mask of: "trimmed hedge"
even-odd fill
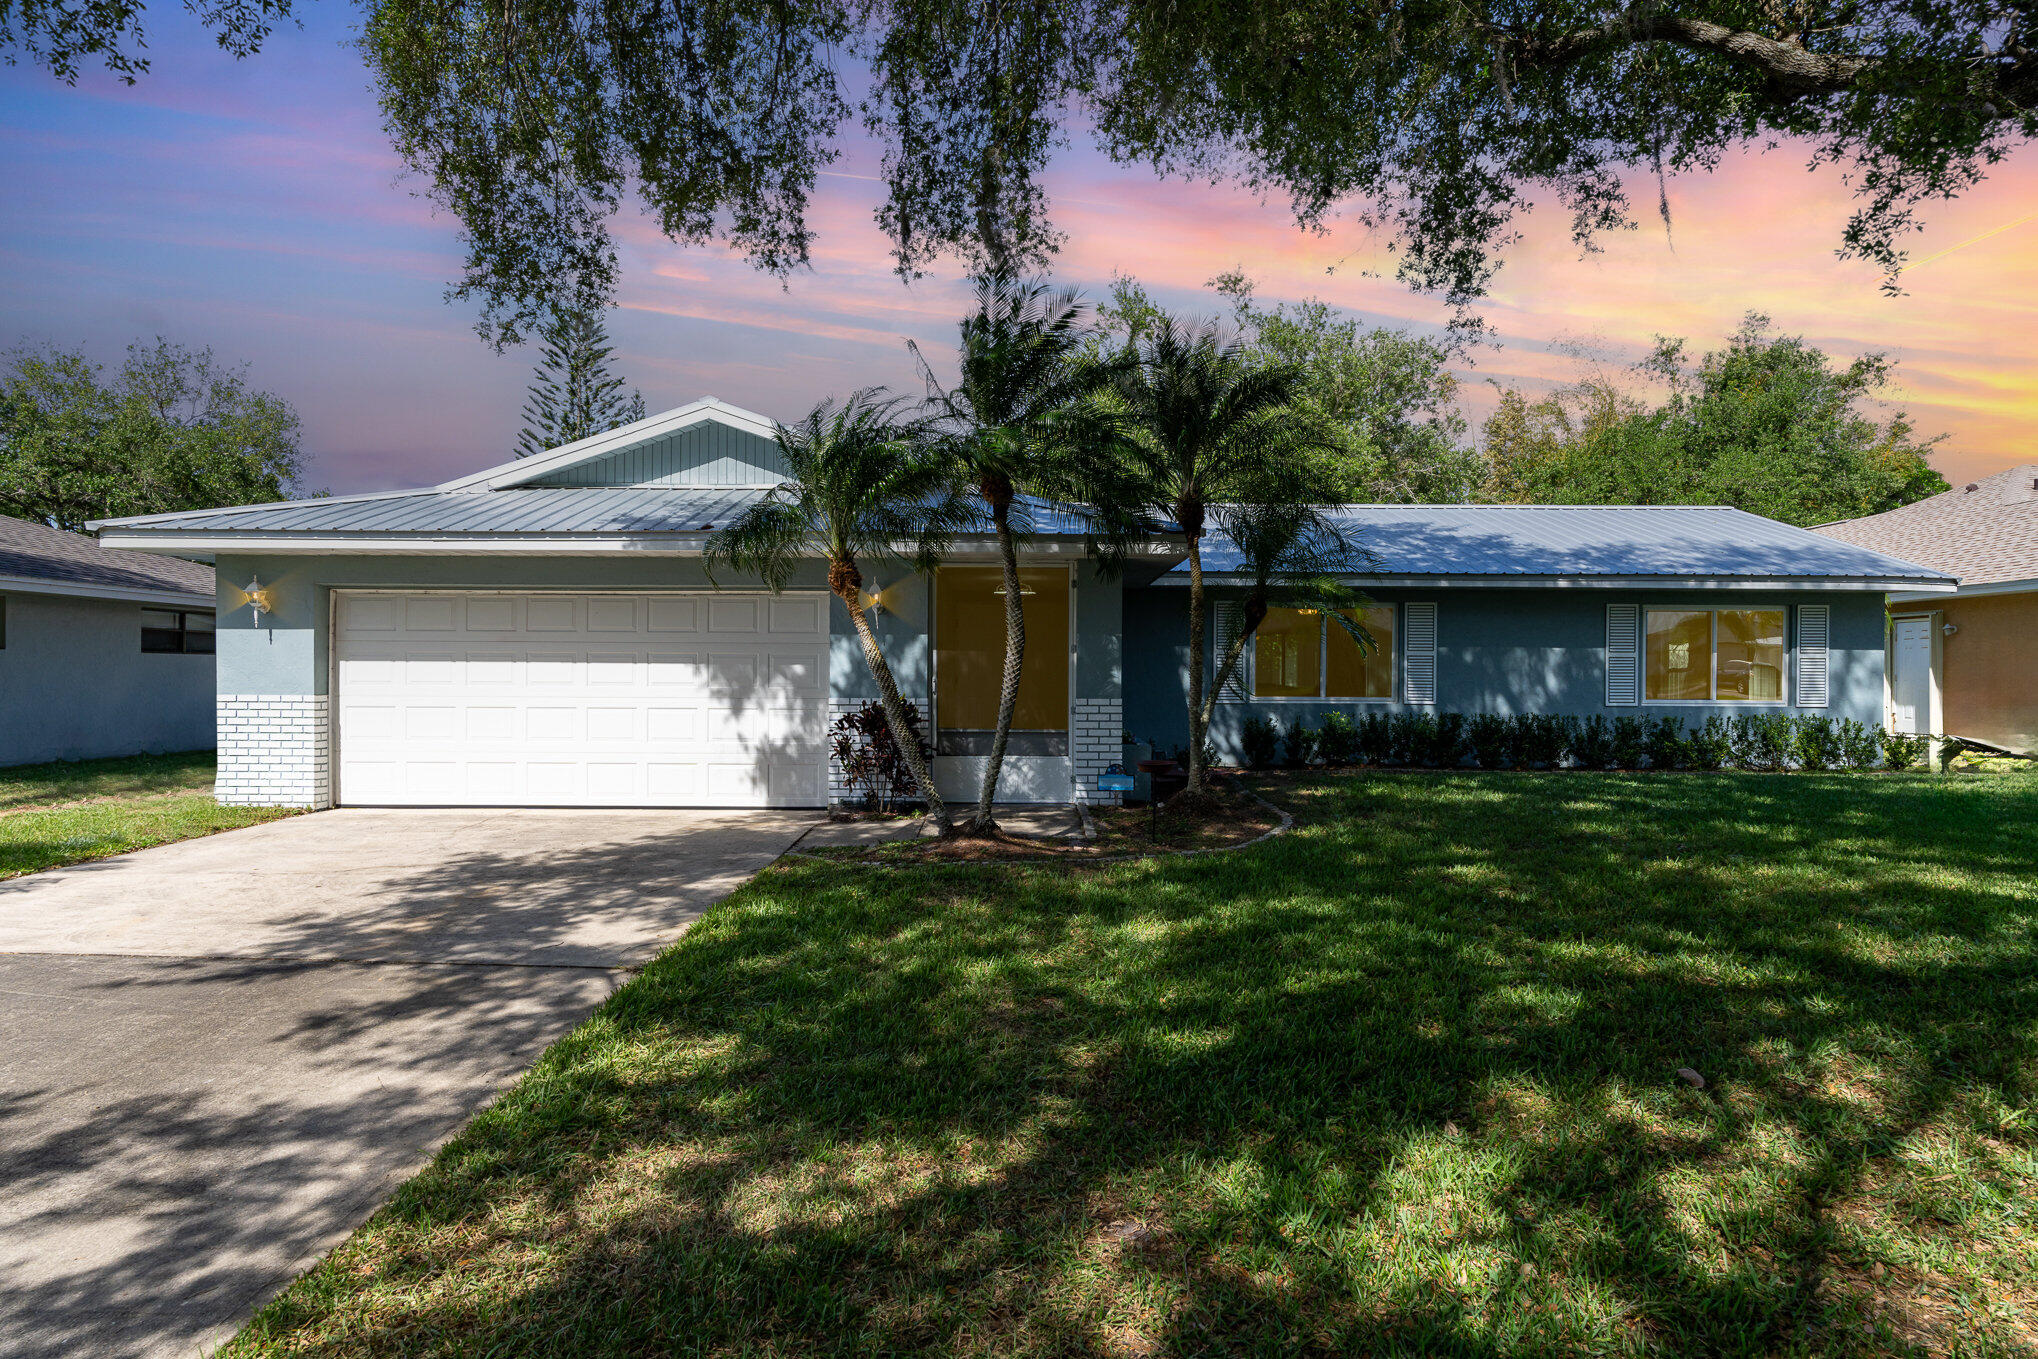
[[[1258,713],[1245,719],[1242,750],[1250,767],[1269,767],[1284,753],[1289,767],[1354,764],[1399,767],[1557,768],[1568,764],[1593,769],[1741,769],[1763,771],[1887,768],[1898,771],[1918,766],[1928,754],[1927,738],[1906,736],[1867,726],[1857,720],[1766,712],[1728,718],[1715,713],[1695,727],[1674,716],[1568,717],[1535,714],[1365,713],[1356,720],[1342,712],[1331,712],[1319,728],[1299,721],[1285,727]]]

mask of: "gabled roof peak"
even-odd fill
[[[649,417],[528,457],[513,460],[437,485],[439,491],[503,489],[518,486],[605,458],[625,449],[665,437],[704,423],[717,423],[768,439],[775,438],[779,425],[774,419],[707,396]]]

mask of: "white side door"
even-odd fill
[[[1931,719],[1932,671],[1932,648],[1931,619],[1923,617],[1901,617],[1894,620],[1893,673],[1891,677],[1892,727],[1898,734],[1929,734]]]

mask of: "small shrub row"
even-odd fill
[[[1334,710],[1316,728],[1299,721],[1285,727],[1261,713],[1248,716],[1241,733],[1242,755],[1251,768],[1349,765],[1505,768],[1672,769],[1777,771],[1916,767],[1926,757],[1927,740],[1883,731],[1852,719],[1764,712],[1729,718],[1716,714],[1693,726],[1674,716],[1567,717],[1547,715],[1369,713],[1357,718]]]

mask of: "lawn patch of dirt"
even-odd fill
[[[991,836],[903,840],[856,846],[825,846],[806,851],[819,857],[870,862],[1085,862],[1157,853],[1230,848],[1253,841],[1280,827],[1282,819],[1279,811],[1237,786],[1218,786],[1203,809],[1175,814],[1165,805],[1153,812],[1143,807],[1093,809],[1091,817],[1092,834],[1087,838],[1040,836],[1001,831]]]

